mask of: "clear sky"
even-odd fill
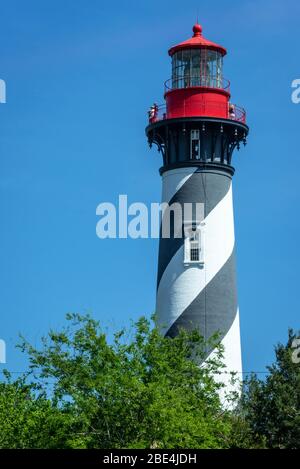
[[[262,371],[273,359],[273,343],[286,340],[288,326],[299,329],[300,294],[299,281],[299,235],[300,169],[299,138],[300,106],[291,102],[291,81],[300,77],[300,4],[298,0],[177,1],[137,0],[107,2],[96,0],[51,0],[0,1],[0,77],[7,82],[7,105],[0,104],[0,202],[1,220],[0,243],[1,256],[0,273],[0,338],[7,342],[7,368],[16,371],[25,369],[25,360],[14,347],[20,331],[34,343],[52,327],[62,326],[66,312],[90,312],[106,324],[117,328],[144,314],[149,315],[154,311],[158,240],[101,240],[96,237],[96,206],[102,202],[117,202],[119,194],[128,194],[129,202],[160,202],[161,183],[158,171],[161,161],[156,149],[148,150],[144,129],[147,123],[146,111],[152,101],[163,101],[163,83],[170,75],[169,46],[191,37],[191,29],[198,13],[206,37],[225,46],[229,50],[225,62],[225,76],[231,80],[232,101],[247,108],[250,131],[248,147],[235,154],[234,193],[240,310],[244,369]]]

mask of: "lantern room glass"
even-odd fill
[[[201,48],[203,49],[186,49],[176,52],[172,57],[172,89],[183,88],[199,86],[214,88],[223,88],[223,57],[220,52]]]

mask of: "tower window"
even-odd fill
[[[200,134],[199,130],[191,130],[191,136],[190,155],[190,159],[195,160],[200,160]]]
[[[198,264],[204,264],[204,236],[203,229],[194,225],[190,225],[185,227],[185,246],[184,259],[184,263],[188,265],[193,263]]]
[[[195,261],[199,261],[200,255],[200,249],[199,242],[197,238],[199,236],[194,236],[196,237],[191,237],[190,242],[190,260],[191,262]]]

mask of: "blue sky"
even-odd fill
[[[0,245],[1,258],[0,271],[0,337],[7,342],[7,368],[16,371],[25,369],[25,358],[14,348],[20,331],[36,345],[50,327],[61,327],[67,312],[91,312],[107,325],[117,328],[144,314],[149,315],[154,311],[158,241],[154,240],[101,240],[96,237],[96,206],[103,201],[117,202],[119,194],[128,194],[129,202],[141,201],[147,204],[160,201],[161,183],[158,171],[161,162],[157,151],[149,151],[145,137],[146,110],[153,101],[163,101],[163,83],[170,75],[169,46],[188,38],[198,13],[206,37],[225,46],[229,50],[225,62],[225,76],[231,80],[232,100],[247,109],[250,132],[248,147],[235,154],[234,198],[238,263],[238,278],[244,370],[262,370],[273,360],[273,344],[286,339],[288,327],[299,328],[299,200],[299,128],[300,106],[291,102],[291,81],[300,77],[299,28],[300,3],[296,0],[220,1],[127,1],[103,2],[92,0],[19,1],[1,2],[0,52],[0,77],[7,82],[7,104],[0,106],[0,208],[1,218]]]

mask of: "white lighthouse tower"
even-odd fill
[[[234,222],[232,196],[232,179],[234,172],[232,157],[235,148],[239,148],[242,141],[245,145],[248,132],[245,110],[231,102],[230,84],[223,76],[223,60],[227,49],[204,38],[201,26],[197,23],[193,28],[193,37],[173,47],[169,51],[172,61],[172,78],[165,83],[165,105],[152,107],[149,114],[150,118],[146,132],[150,145],[156,144],[163,157],[163,165],[160,170],[162,178],[162,201],[171,205],[176,203],[184,209],[184,204],[203,204],[204,214],[200,220],[194,213],[190,220],[182,219],[182,237],[177,237],[173,226],[168,237],[161,236],[159,250],[156,314],[159,325],[165,335],[173,337],[178,333],[179,328],[198,329],[207,341],[217,331],[221,336],[221,342],[224,346],[224,363],[226,367],[222,378],[223,382],[229,381],[231,371],[241,375],[242,370],[239,315],[236,281]],[[208,357],[214,350],[207,350]]]

